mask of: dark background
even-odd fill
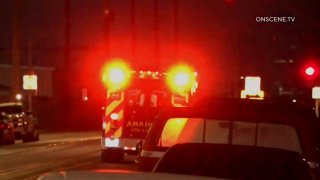
[[[239,97],[242,86],[241,76],[252,75],[258,75],[262,77],[263,88],[267,96],[285,96],[300,101],[311,102],[311,86],[318,84],[319,78],[310,80],[303,77],[302,68],[309,62],[319,63],[320,28],[318,11],[320,3],[315,0],[299,1],[295,0],[185,0],[47,0],[25,0],[19,2],[20,21],[19,32],[21,37],[19,47],[21,55],[20,61],[22,65],[28,65],[28,44],[32,42],[32,62],[34,66],[50,67],[54,68],[52,84],[53,93],[49,96],[33,96],[36,113],[44,128],[72,128],[77,129],[100,128],[101,122],[101,107],[104,101],[105,91],[100,80],[100,70],[103,64],[114,57],[120,57],[128,61],[134,69],[151,69],[164,70],[172,64],[183,61],[193,66],[199,72],[201,96],[218,96]],[[2,0],[0,4],[0,64],[11,64],[12,55],[13,19],[15,1],[9,0]],[[278,17],[287,16],[295,17],[295,21],[291,23],[268,23],[256,22],[256,16]],[[89,101],[85,102],[81,100],[81,88],[88,88]]]

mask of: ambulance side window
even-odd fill
[[[129,93],[128,96],[128,100],[127,102],[129,106],[138,106],[142,107],[144,105],[145,101],[145,94],[143,93],[140,92],[142,91],[133,91]]]
[[[139,102],[136,104],[140,104],[138,105],[142,107],[143,105],[144,107],[145,99],[145,94],[141,93],[139,97]]]
[[[156,94],[152,94],[150,98],[152,99],[150,99],[151,103],[151,107],[157,107],[158,105],[158,96]]]
[[[159,107],[164,106],[166,102],[165,103],[166,94],[164,92],[156,91],[158,92],[154,92],[152,93],[150,99],[151,97],[150,101],[151,103],[151,107]]]

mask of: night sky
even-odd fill
[[[155,60],[156,35],[155,31],[154,0],[136,0],[134,34],[135,32],[135,58],[132,57],[132,33],[131,0],[110,0],[110,49],[109,56],[114,57],[121,57],[129,61],[137,68],[159,68],[159,63],[161,68],[180,60],[188,62],[194,66],[210,78],[211,91],[215,90],[219,91],[238,84],[234,80],[245,74],[268,76],[274,78],[269,74],[274,74],[278,71],[273,62],[279,59],[293,60],[299,62],[310,56],[319,56],[319,42],[320,19],[317,11],[320,6],[316,0],[301,1],[287,0],[281,2],[274,0],[180,0],[178,14],[178,29],[175,33],[174,24],[174,0],[159,0],[158,27],[159,49],[159,61]],[[40,66],[52,66],[62,70],[65,66],[65,60],[63,52],[65,37],[65,21],[64,0],[23,0],[21,7],[21,64],[27,64],[27,43],[32,41],[33,55],[33,64]],[[71,20],[71,55],[70,60],[73,72],[82,78],[92,75],[96,76],[102,63],[107,60],[106,49],[104,0],[71,0],[70,16]],[[0,7],[0,63],[10,63],[10,53],[12,34],[13,0],[2,0]],[[256,23],[256,16],[291,16],[296,18],[294,23]],[[175,51],[174,36],[176,32],[178,36],[178,58],[176,58]],[[78,84],[79,87],[90,83]]]

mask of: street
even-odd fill
[[[0,179],[35,179],[41,175],[50,172],[54,172],[64,170],[88,170],[111,169],[134,169],[133,161],[126,161],[121,164],[116,164],[102,163],[100,160],[100,132],[78,132],[74,133],[54,133],[42,134],[40,137],[40,141],[36,142],[24,143],[20,140],[17,140],[15,145],[1,146],[0,149]],[[130,160],[133,160],[132,156]]]

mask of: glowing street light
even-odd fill
[[[16,97],[15,95],[16,100],[20,101],[22,98],[22,96],[19,92],[17,95],[16,93]]]

